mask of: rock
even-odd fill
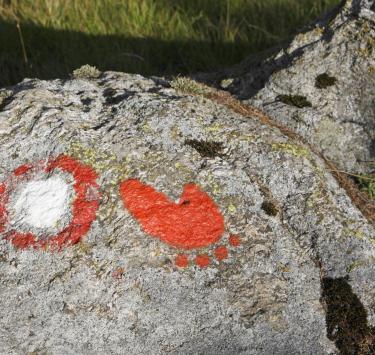
[[[208,88],[182,78],[175,80],[170,88],[162,79],[108,72],[97,78],[47,81],[27,80],[12,88],[10,97],[0,113],[0,155],[0,301],[0,353],[95,354],[288,354],[369,353],[373,350],[375,315],[374,228],[353,204],[320,157],[303,144],[255,114],[247,117],[224,105],[225,97]]]
[[[226,78],[232,82],[228,87],[221,85],[246,103],[263,110],[274,119],[295,131],[321,150],[324,155],[336,163],[339,168],[348,172],[371,173],[375,172],[375,8],[372,0],[345,0],[340,6],[299,34],[288,44],[264,58],[250,57],[240,64],[220,74],[220,79]]]

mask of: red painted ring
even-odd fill
[[[60,249],[65,246],[76,244],[86,235],[90,228],[92,223],[96,217],[100,199],[99,186],[96,182],[97,175],[93,169],[87,165],[82,164],[68,155],[60,155],[56,159],[47,162],[47,166],[44,168],[45,172],[50,172],[56,169],[59,169],[72,175],[75,181],[73,186],[76,196],[72,206],[72,219],[69,225],[56,235],[44,239],[40,239],[32,233],[23,233],[12,230],[6,232],[5,238],[11,241],[15,247],[23,249],[27,248],[44,249]],[[11,182],[27,181],[30,177],[30,173],[44,162],[40,162],[37,164],[31,164],[23,165],[14,170],[13,173],[8,180],[0,184],[0,233],[5,231],[5,227],[8,221],[6,206],[9,200]]]

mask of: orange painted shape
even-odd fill
[[[229,238],[229,242],[232,246],[236,247],[240,245],[241,243],[240,238],[236,235],[231,235]]]
[[[207,267],[210,263],[210,259],[208,255],[206,254],[199,254],[201,255],[197,255],[195,259],[195,263],[200,267],[203,268]]]
[[[15,176],[20,176],[26,173],[30,170],[32,166],[28,164],[24,164],[26,165],[22,165],[15,169],[14,172],[13,172]]]
[[[130,179],[121,183],[120,188],[120,192],[124,205],[138,222],[142,227],[145,232],[171,246],[184,249],[191,249],[209,246],[219,240],[224,232],[224,219],[218,208],[211,198],[195,184],[189,184],[185,185],[180,199],[178,203],[174,203],[164,194],[155,190],[154,188],[135,179]]]
[[[228,256],[228,251],[226,247],[224,246],[218,246],[215,251],[215,255],[218,260],[223,260],[227,258]]]
[[[180,254],[176,256],[175,261],[176,266],[183,268],[183,267],[187,267],[188,265],[188,259],[186,255]]]

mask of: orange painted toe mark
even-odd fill
[[[219,209],[209,195],[204,192],[195,184],[188,184],[184,186],[183,192],[178,203],[173,202],[163,193],[156,190],[151,186],[147,185],[136,179],[130,179],[121,183],[120,188],[120,193],[125,206],[133,216],[140,224],[145,232],[171,246],[183,249],[193,249],[202,247],[206,247],[218,241],[222,236],[224,232],[224,219]]]
[[[196,256],[195,262],[199,267],[203,268],[207,267],[210,263],[210,259],[208,255],[204,254],[201,254]]]
[[[227,258],[228,256],[228,251],[226,247],[224,246],[218,246],[215,251],[215,255],[218,260],[222,260]]]
[[[234,246],[235,247],[239,246],[241,243],[240,238],[236,235],[232,235],[229,237],[229,241],[230,245]]]
[[[188,259],[186,255],[180,254],[176,256],[175,263],[177,267],[187,267],[188,265]]]
[[[22,165],[18,167],[18,168],[14,170],[14,174],[15,176],[19,176],[24,174],[30,170],[31,169],[31,165],[25,164],[26,165]]]

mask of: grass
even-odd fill
[[[264,50],[289,38],[297,30],[340,1],[337,0],[126,0],[0,0],[0,86],[12,85],[26,77],[54,78],[59,77],[66,77],[75,69],[84,64],[91,64],[102,70],[116,70],[140,73],[146,75],[173,75],[201,71],[210,71],[234,64],[250,54]]]
[[[375,174],[371,174],[367,175],[359,175],[356,179],[356,181],[359,186],[361,190],[368,194],[371,199],[375,200]]]

